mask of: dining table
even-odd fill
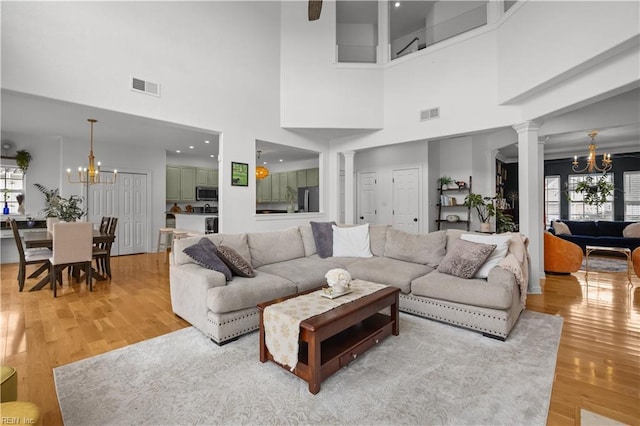
[[[31,231],[25,231],[23,237],[25,248],[47,248],[52,249],[53,245],[53,237],[52,233],[46,230],[35,230]],[[94,245],[99,244],[104,244],[113,243],[115,236],[108,233],[93,229],[93,241]],[[42,289],[47,284],[51,281],[48,275],[31,288],[29,291],[34,291]],[[93,268],[92,269],[92,277],[99,281],[108,279]],[[37,276],[48,269],[48,264],[44,264],[30,276]]]

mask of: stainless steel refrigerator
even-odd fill
[[[310,187],[298,187],[298,212],[319,212],[319,186],[314,186]]]

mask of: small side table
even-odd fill
[[[594,246],[586,245],[586,268],[585,279],[589,280],[588,279],[589,269],[589,255],[595,251],[614,253],[620,253],[625,255],[627,259],[627,271],[628,281],[629,285],[633,286],[631,279],[631,250],[627,248],[613,247],[598,246]]]

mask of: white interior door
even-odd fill
[[[116,240],[112,247],[112,256],[146,252],[147,206],[147,174],[118,173],[116,184],[105,184],[93,185],[89,186],[88,201],[89,209],[88,220],[94,223],[99,224],[103,216],[117,217]]]
[[[358,218],[357,223],[362,224],[366,223],[373,224],[377,224],[377,209],[376,205],[377,201],[377,172],[359,172],[358,187],[358,195],[357,216]]]
[[[420,232],[419,220],[420,208],[420,199],[419,168],[393,170],[392,174],[393,178],[393,228],[416,234]]]
[[[146,219],[146,175],[142,174],[123,173],[122,176],[118,176],[119,201],[119,218],[116,236],[116,240],[118,243],[118,254],[132,254],[145,252],[145,239]]]

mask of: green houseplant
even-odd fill
[[[296,191],[290,186],[286,187],[285,199],[286,201],[289,205],[287,209],[288,214],[289,213],[293,213],[295,212],[295,208],[294,203],[296,201],[297,197]]]
[[[447,189],[447,186],[454,183],[454,181],[451,177],[447,176],[443,176],[438,179],[438,184],[440,189]]]
[[[42,211],[46,218],[53,218],[57,217],[57,207],[60,200],[59,192],[58,188],[50,190],[40,184],[36,183],[34,185],[38,190],[44,194],[45,198],[45,206]]]
[[[73,195],[68,198],[60,198],[56,208],[57,216],[61,221],[72,222],[83,217],[85,213],[81,206],[83,199],[77,195]]]
[[[24,150],[20,150],[16,151],[16,163],[19,168],[25,173],[27,170],[29,166],[30,162],[32,158],[31,154],[28,151]]]
[[[579,194],[582,194],[585,204],[599,207],[608,201],[607,199],[613,192],[615,188],[613,183],[609,182],[606,175],[602,175],[596,180],[591,176],[587,176],[584,180],[577,183],[574,191]]]
[[[475,209],[481,224],[481,231],[486,232],[490,231],[490,218],[496,216],[496,209],[493,203],[493,199],[490,197],[483,197],[481,194],[471,193],[465,197],[464,205],[471,208]]]

